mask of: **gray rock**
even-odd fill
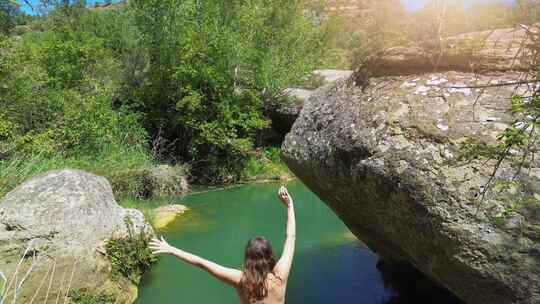
[[[418,76],[399,76],[372,78],[369,85],[362,90],[343,80],[319,90],[310,97],[283,144],[283,158],[295,175],[299,178],[335,211],[357,237],[388,261],[405,261],[444,286],[469,304],[527,304],[540,303],[540,202],[534,186],[540,184],[540,179],[535,174],[540,166],[539,162],[532,163],[533,169],[519,175],[525,189],[491,190],[479,207],[478,193],[492,172],[494,163],[483,160],[462,161],[462,144],[469,138],[479,142],[494,143],[498,133],[506,128],[514,119],[507,111],[515,86],[488,88],[484,90],[465,87],[484,84],[510,82],[521,78],[521,74],[508,72],[482,75],[457,72],[445,72]],[[509,177],[516,171],[505,161],[498,172],[497,178]],[[512,210],[508,218],[499,216],[503,210]]]
[[[0,206],[0,270],[9,278],[13,278],[19,261],[26,251],[26,255],[18,272],[19,282],[35,260],[31,272],[18,295],[18,303],[27,303],[35,296],[34,302],[47,303],[55,303],[58,296],[62,302],[68,287],[72,290],[83,289],[97,293],[102,292],[119,294],[119,303],[132,303],[137,295],[137,288],[127,280],[112,275],[110,263],[104,254],[103,246],[108,238],[126,236],[125,217],[130,218],[138,232],[141,228],[152,234],[151,228],[147,225],[141,212],[120,207],[114,200],[111,188],[106,179],[83,171],[67,169],[58,171],[52,171],[34,178],[24,183],[6,195]],[[48,284],[52,284],[47,298]]]
[[[313,94],[314,90],[303,89],[295,88],[290,88],[285,90],[285,95],[289,97],[298,102],[292,104],[299,104],[300,106],[300,107],[295,107],[297,106],[290,107],[289,104],[284,107],[280,111],[285,114],[291,115],[298,115],[300,112],[301,108],[301,105]]]
[[[268,107],[267,113],[272,123],[272,128],[277,132],[281,142],[284,137],[290,130],[295,121],[298,117],[305,103],[314,92],[317,89],[335,82],[341,79],[347,79],[353,74],[353,70],[342,70],[322,69],[313,71],[304,81],[302,88],[289,88],[284,91],[284,95],[289,98],[283,98],[283,100],[274,103]]]
[[[537,26],[500,29],[467,33],[445,38],[443,42],[443,52],[439,52],[439,41],[427,41],[413,42],[408,45],[391,48],[387,50],[372,62],[371,70],[373,76],[405,75],[436,71],[449,71],[449,70],[470,72],[519,71],[530,69],[532,53],[522,46],[532,43],[529,33],[538,32]]]
[[[185,167],[181,166],[159,165],[148,170],[146,177],[146,189],[151,197],[160,197],[177,196],[185,194],[188,192],[189,188],[186,171],[187,171]]]
[[[288,98],[284,98],[279,102],[275,102],[271,105],[268,106],[266,112],[271,121],[272,130],[277,134],[278,142],[281,142],[285,136],[289,131],[300,113],[305,101],[313,92],[313,91],[301,89],[287,89],[286,92]]]
[[[319,69],[321,70],[317,70],[313,71],[313,74],[323,78],[323,85],[333,83],[341,79],[345,79],[350,77],[354,71],[350,70],[344,70],[324,69]]]

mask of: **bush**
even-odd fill
[[[9,34],[12,29],[14,28],[17,23],[17,18],[19,14],[17,4],[12,1],[6,0],[0,0],[0,34]]]
[[[246,181],[259,180],[279,180],[285,178],[289,178],[293,175],[280,157],[280,149],[275,147],[270,147],[263,150],[253,152],[242,173],[242,179]]]
[[[157,257],[153,255],[148,247],[151,237],[151,236],[143,230],[137,233],[134,230],[134,226],[130,219],[126,217],[125,222],[128,233],[127,237],[121,238],[117,238],[109,240],[106,245],[106,249],[107,255],[111,262],[114,271],[137,284],[140,277],[144,272],[150,268],[153,264],[157,262]]]
[[[142,199],[155,199],[183,195],[188,191],[188,187],[187,177],[189,173],[187,166],[177,165],[173,166],[167,165],[157,165],[159,166],[139,167],[116,172],[109,177],[116,199],[119,201],[129,198]]]
[[[69,293],[69,298],[71,303],[76,304],[111,304],[116,303],[116,298],[112,295],[101,294],[99,295],[94,295],[89,293],[85,290],[74,290]]]
[[[49,32],[42,35],[28,35],[22,42],[3,48],[7,55],[0,63],[1,70],[0,79],[2,86],[0,91],[0,140],[5,153],[22,153],[26,155],[36,154],[69,156],[75,154],[96,153],[111,145],[141,146],[145,145],[146,133],[139,123],[139,117],[124,108],[113,109],[111,102],[112,91],[116,85],[113,81],[91,73],[96,70],[102,70],[101,65],[109,65],[112,70],[116,66],[108,61],[114,61],[103,47],[99,39],[63,30],[61,33]]]
[[[253,148],[256,134],[270,123],[263,114],[263,103],[281,94],[283,89],[302,78],[313,69],[319,57],[321,37],[315,27],[305,19],[302,1],[279,0],[267,1],[197,1],[161,0],[143,1],[130,1],[130,11],[141,34],[140,45],[148,61],[139,69],[144,76],[139,85],[126,93],[125,100],[144,115],[144,125],[153,137],[163,137],[169,152],[165,157],[192,164],[193,174],[202,182],[233,182],[238,180]]]

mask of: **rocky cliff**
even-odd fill
[[[511,162],[503,162],[496,174],[491,190],[482,195],[496,164],[494,160],[466,157],[464,146],[475,142],[479,148],[496,141],[496,136],[515,120],[509,112],[509,100],[516,93],[524,93],[531,88],[531,84],[500,85],[523,81],[523,74],[509,69],[484,69],[483,74],[473,73],[467,68],[457,72],[451,65],[443,72],[435,73],[421,68],[416,72],[409,69],[405,75],[389,75],[382,72],[369,79],[365,87],[355,86],[352,79],[339,81],[316,91],[307,101],[283,145],[283,158],[295,174],[325,202],[329,205],[359,238],[388,261],[405,261],[444,286],[469,304],[531,304],[540,302],[540,164],[537,159],[530,162],[530,170],[522,170],[513,182],[507,183],[517,173]]]
[[[497,71],[527,71],[534,63],[535,53],[528,46],[539,43],[540,39],[538,39],[540,24],[529,26],[521,26],[517,28],[509,28],[467,33],[454,36],[446,37],[442,42],[429,40],[413,42],[408,45],[395,47],[386,50],[371,62],[372,76],[401,75],[424,73],[436,71],[465,71],[473,73],[483,73]]]
[[[53,171],[31,179],[7,194],[0,206],[0,270],[8,280],[6,285],[8,292],[4,300],[10,303],[15,296],[17,303],[63,303],[70,290],[85,290],[93,294],[108,294],[117,296],[117,303],[131,303],[136,299],[137,289],[133,282],[113,274],[110,263],[105,255],[104,242],[113,237],[122,237],[126,235],[125,217],[129,218],[133,223],[136,230],[144,229],[151,234],[151,228],[145,224],[144,217],[139,211],[121,208],[114,200],[110,185],[104,178],[76,170]]]

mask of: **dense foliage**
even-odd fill
[[[78,304],[111,304],[116,303],[117,299],[112,295],[101,294],[99,295],[95,295],[84,290],[74,290],[69,293],[69,297],[70,301],[69,303]]]
[[[17,8],[14,3],[8,0],[0,0],[0,34],[8,34],[12,29],[15,25],[15,20],[17,12]]]
[[[206,180],[230,181],[237,178],[248,158],[248,152],[254,148],[255,135],[269,123],[263,114],[263,103],[277,97],[285,87],[298,80],[309,72],[317,61],[320,40],[313,26],[303,18],[301,1],[199,1],[150,1],[131,1],[131,10],[141,34],[140,46],[147,60],[139,84],[125,96],[125,101],[138,111],[144,114],[144,125],[165,152],[182,161],[192,162],[195,175]]]
[[[46,18],[30,19],[24,26],[33,29],[23,34],[0,37],[0,196],[28,177],[46,170],[72,166],[92,171],[109,177],[116,171],[135,166],[144,166],[150,161],[146,151],[147,133],[139,122],[139,117],[128,109],[112,107],[111,100],[121,86],[122,65],[119,58],[108,44],[110,40],[84,28],[84,17],[94,14],[79,7],[74,7],[68,11],[54,11]]]
[[[315,27],[303,17],[303,2],[278,0],[238,1],[131,1],[127,7],[121,6],[110,9],[85,8],[84,1],[50,1],[47,14],[40,17],[25,17],[10,0],[0,0],[1,21],[9,25],[0,37],[0,178],[0,195],[13,186],[9,180],[19,181],[43,169],[52,169],[64,161],[73,165],[79,159],[85,159],[83,168],[110,176],[115,172],[101,172],[99,163],[124,155],[129,159],[139,159],[139,166],[147,166],[152,160],[191,163],[196,178],[203,182],[233,182],[241,177],[255,147],[255,136],[270,124],[264,113],[264,104],[277,98],[284,88],[298,81],[314,67],[322,56],[324,27]],[[42,166],[28,160],[47,161]],[[14,178],[7,174],[21,175]],[[13,30],[18,25],[22,30]],[[26,167],[31,162],[34,168]]]

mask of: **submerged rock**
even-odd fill
[[[18,303],[27,303],[32,300],[36,303],[56,303],[58,298],[62,304],[68,290],[85,290],[94,294],[104,293],[118,296],[118,303],[131,303],[137,298],[137,287],[130,281],[112,273],[111,264],[103,251],[103,245],[109,238],[126,236],[127,231],[124,219],[129,218],[137,231],[142,229],[152,234],[152,228],[147,226],[142,213],[136,210],[122,208],[115,202],[111,188],[106,179],[83,171],[67,169],[58,171],[52,171],[34,178],[24,183],[6,195],[0,206],[0,269],[7,278],[13,278],[17,272],[16,282],[21,282],[28,269],[32,270],[17,294]],[[10,302],[14,294],[10,293],[5,301]],[[22,264],[17,266],[22,257]]]
[[[183,214],[189,210],[189,208],[183,205],[177,204],[169,205],[162,206],[154,210],[153,226],[157,229],[162,229],[173,223],[178,217]]]
[[[445,72],[418,75],[371,78],[368,87],[359,88],[344,80],[319,90],[309,98],[282,147],[283,158],[295,175],[329,205],[358,237],[387,261],[409,263],[468,303],[475,304],[527,304],[540,303],[540,192],[540,164],[536,159],[531,170],[524,170],[517,176],[523,187],[504,190],[504,184],[489,191],[481,203],[478,197],[493,170],[495,162],[475,159],[468,161],[463,159],[463,145],[468,142],[495,143],[497,135],[514,121],[508,112],[509,100],[516,90],[526,90],[525,86],[506,86],[487,88],[474,88],[482,85],[517,81],[522,75],[518,73],[493,73],[482,75],[457,72]],[[517,172],[505,161],[498,171],[495,186],[499,177],[510,178]]]

